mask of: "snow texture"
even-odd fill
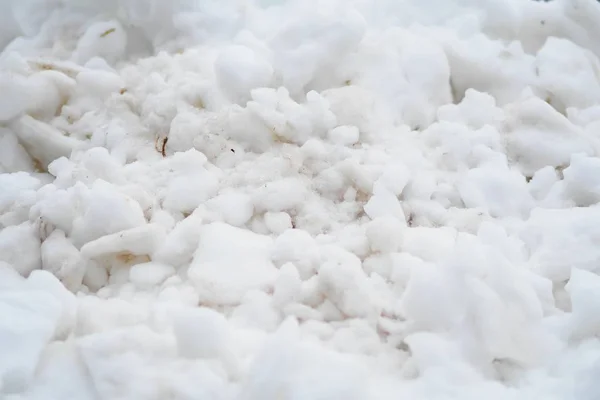
[[[600,395],[600,3],[593,0],[245,0],[109,0],[0,0],[0,398],[8,400],[194,400],[394,400],[597,400]]]

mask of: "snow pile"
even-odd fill
[[[45,1],[0,2],[0,92],[0,397],[12,400],[41,399],[363,399],[596,399],[600,394],[596,377],[600,370],[600,208],[600,140],[600,48],[597,43],[600,7],[594,0],[528,1],[299,1]]]

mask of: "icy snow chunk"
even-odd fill
[[[145,289],[154,287],[162,283],[169,277],[175,274],[175,268],[169,265],[154,262],[137,264],[131,267],[129,271],[129,280],[141,289]]]
[[[579,347],[574,353],[585,353],[586,356],[580,358],[574,355],[573,356],[581,360],[585,367],[576,369],[576,383],[575,391],[565,392],[564,398],[572,394],[577,398],[584,400],[591,400],[600,397],[600,386],[597,377],[600,373],[600,362],[597,357],[599,352],[594,342],[589,342],[584,345]],[[568,365],[571,366],[570,362]]]
[[[394,217],[401,221],[406,219],[401,205],[398,199],[391,190],[378,181],[375,184],[373,188],[373,194],[370,199],[364,207],[364,209],[368,216],[372,219],[380,217]]]
[[[569,324],[572,331],[572,335],[578,339],[596,336],[600,331],[600,276],[587,271],[574,268],[571,272],[571,276],[566,288],[571,298],[572,312],[569,318]]]
[[[466,279],[462,291],[468,298],[467,302],[471,311],[478,315],[478,324],[481,334],[481,344],[489,356],[495,359],[505,359],[524,367],[530,367],[539,363],[543,360],[543,356],[552,350],[552,342],[547,334],[541,327],[542,312],[539,299],[532,287],[516,274],[509,270],[507,274],[498,274],[502,269],[506,270],[508,266],[497,263],[489,270],[492,274],[484,280],[476,279]],[[505,299],[511,298],[511,302],[507,303]],[[496,318],[486,318],[493,314]],[[512,283],[517,283],[515,288]]]
[[[438,187],[438,182],[437,184],[438,177],[436,173],[428,170],[422,170],[412,175],[410,180],[403,192],[403,196],[404,200],[419,201],[428,202],[432,197]]]
[[[491,221],[483,221],[477,232],[477,236],[483,245],[491,246],[489,248],[496,248],[502,255],[515,264],[525,262],[527,259],[524,243],[518,237],[508,233],[505,228]],[[462,233],[456,238],[462,241],[465,238],[474,238],[466,234]],[[473,248],[469,243],[465,248]]]
[[[277,212],[291,210],[301,207],[306,200],[308,196],[306,185],[300,178],[291,177],[266,183],[257,189],[253,197],[254,205],[257,210]]]
[[[199,127],[206,122],[202,115],[194,111],[184,111],[178,113],[173,119],[170,124],[168,135],[168,148],[176,152],[182,152],[191,149],[194,145],[194,141],[199,132]]]
[[[31,192],[37,189],[42,183],[36,178],[25,172],[17,172],[15,173],[8,173],[0,174],[0,215],[9,210],[13,203],[23,196],[25,192]]]
[[[380,307],[380,301],[376,291],[362,268],[360,259],[353,254],[346,251],[340,248],[330,248],[324,256],[324,261],[319,270],[319,286],[321,290],[346,316],[360,318],[372,318],[379,315]]]
[[[118,21],[114,20],[97,22],[91,25],[77,43],[77,45],[72,57],[73,61],[83,64],[95,57],[102,57],[112,64],[124,55],[127,44],[127,35],[124,29]]]
[[[563,171],[565,186],[565,196],[574,200],[576,205],[581,206],[588,206],[600,202],[600,159],[591,157],[581,154],[574,154],[571,158],[570,166]]]
[[[423,264],[412,269],[409,281],[401,301],[404,315],[408,320],[415,321],[421,329],[428,330],[441,331],[453,328],[463,318],[466,311],[466,300],[456,279],[448,272],[444,271],[441,267],[430,264]]]
[[[179,152],[175,153],[169,161],[169,163],[173,170],[182,173],[192,173],[199,170],[202,170],[206,167],[208,159],[203,153],[194,149],[190,149],[184,152]]]
[[[294,264],[298,270],[302,279],[307,279],[313,275],[316,271],[320,256],[319,248],[313,237],[306,231],[299,229],[289,229],[276,238],[274,242],[271,254],[271,259],[276,266],[280,267],[289,262]]]
[[[215,62],[215,73],[218,83],[228,96],[235,102],[242,104],[250,98],[250,91],[256,88],[269,86],[272,82],[274,71],[270,63],[254,51],[246,46],[236,45],[232,45],[221,51]]]
[[[95,240],[89,242],[82,246],[81,251],[82,256],[88,259],[96,258],[103,255],[122,253],[137,255],[146,255],[151,254],[158,245],[163,241],[165,234],[163,227],[157,224],[147,224],[138,227],[103,236]]]
[[[409,347],[413,356],[412,359],[421,375],[430,375],[435,372],[454,382],[461,382],[464,384],[468,384],[474,381],[478,377],[479,373],[468,364],[457,345],[450,340],[440,335],[429,332],[420,332],[407,336],[405,340]]]
[[[85,273],[85,263],[78,250],[69,239],[65,238],[65,233],[59,229],[55,229],[44,241],[41,246],[41,254],[42,268],[56,276],[70,291],[76,291],[80,286],[83,280]]]
[[[483,93],[473,89],[467,89],[464,97],[458,105],[450,104],[440,107],[437,112],[438,120],[465,124],[474,129],[479,129],[483,127],[487,124],[494,126],[501,122],[504,118],[502,110],[496,106],[496,102],[493,96],[487,93]]]
[[[219,175],[216,170],[207,168],[207,159],[204,154],[194,149],[183,152],[177,152],[168,163],[170,170],[174,172],[169,179],[164,196],[163,204],[165,208],[181,212],[191,212],[203,202],[209,199],[215,195],[219,186]]]
[[[273,301],[276,306],[282,307],[290,303],[300,302],[302,292],[302,282],[298,271],[292,263],[286,263],[280,268],[280,272],[274,284]]]
[[[549,37],[542,48],[538,52],[536,58],[536,66],[539,76],[539,85],[548,91],[548,102],[563,113],[568,106],[582,109],[599,103],[600,99],[600,83],[598,79],[598,72],[600,68],[600,63],[589,50],[581,48],[571,41],[566,39],[555,37]]]
[[[37,270],[32,272],[27,280],[27,284],[29,289],[43,292],[51,294],[60,302],[61,306],[60,318],[58,319],[54,334],[54,338],[62,339],[66,339],[75,326],[77,311],[77,301],[75,295],[67,290],[57,278],[49,272],[41,270]]]
[[[191,212],[202,203],[212,197],[217,193],[219,185],[219,180],[216,175],[206,170],[173,178],[169,184],[164,198],[163,205],[167,209],[183,212]]]
[[[10,264],[0,260],[0,289],[5,290],[3,289],[8,289],[12,287],[18,287],[15,285],[18,285],[24,281],[24,277],[19,274]]]
[[[198,245],[202,223],[202,218],[195,214],[193,214],[179,222],[175,226],[166,236],[162,241],[158,243],[155,251],[152,255],[152,260],[175,266],[179,266],[187,263],[191,260]]]
[[[240,227],[244,225],[252,218],[254,211],[254,206],[250,195],[234,190],[226,190],[206,202],[206,206],[210,209],[216,210],[222,217],[223,221],[231,225]]]
[[[97,291],[106,285],[108,281],[109,277],[107,269],[94,260],[89,260],[86,266],[85,274],[83,278],[83,283],[86,287],[92,291]]]
[[[44,290],[30,290],[28,280],[6,290],[0,291],[0,315],[4,316],[0,320],[0,354],[0,388],[4,394],[24,392],[29,386],[35,372],[39,358],[44,348],[54,335],[61,315],[61,302],[52,294]]]
[[[283,398],[310,399],[333,399],[358,400],[368,397],[365,377],[367,374],[363,367],[352,358],[310,343],[300,341],[297,322],[290,318],[282,324],[278,331],[268,338],[251,364],[248,379],[241,389],[241,400],[275,400]]]
[[[397,251],[402,244],[403,232],[406,227],[406,221],[402,220],[401,221],[396,218],[387,216],[389,217],[379,217],[375,219],[367,224],[366,233],[372,251],[388,253]]]
[[[391,204],[394,200],[389,197],[389,190],[383,182],[378,182],[376,185],[377,176],[377,172],[369,169],[366,165],[355,159],[348,158],[336,164],[335,169],[342,173],[346,180],[352,183],[354,188],[366,194],[374,193],[378,191],[379,195],[376,201],[385,203],[392,208]],[[337,187],[341,183],[337,175],[331,176],[331,184]]]
[[[235,308],[231,318],[237,326],[243,326],[269,332],[277,329],[281,322],[281,314],[286,310],[280,310],[276,308],[271,296],[263,291],[253,290],[244,295],[242,300],[242,304]]]
[[[402,194],[404,189],[408,183],[410,179],[410,173],[406,166],[402,164],[398,163],[393,163],[395,164],[386,165],[378,181],[385,185],[394,195],[399,196]]]
[[[72,229],[73,222],[78,215],[78,211],[77,203],[79,199],[77,187],[71,188],[67,190],[58,190],[53,183],[44,187],[47,191],[43,193],[40,199],[32,208],[32,212],[38,212],[43,221],[53,225],[57,228],[62,230],[66,233],[70,234]]]
[[[38,35],[43,29],[44,22],[49,19],[51,19],[53,8],[56,7],[56,3],[52,1],[48,2],[34,0],[21,3],[12,7],[12,15],[14,19],[14,22],[18,24],[20,30],[24,35],[29,37]]]
[[[539,266],[540,274],[556,282],[566,281],[569,277],[571,268],[600,272],[598,267],[600,260],[600,250],[596,244],[600,241],[600,228],[596,222],[600,217],[600,208],[594,207],[567,209],[535,209],[523,230],[520,232],[520,236],[528,247],[532,255],[531,261]]]
[[[267,212],[264,216],[264,221],[266,226],[271,232],[276,234],[280,234],[287,230],[292,228],[292,221],[290,215],[284,212]]]
[[[273,283],[277,271],[270,259],[270,253],[273,243],[271,238],[219,222],[203,226],[200,232],[200,242],[188,271],[188,276],[198,291],[201,301],[216,304],[236,304],[240,302],[246,292],[252,289],[261,289]]]
[[[52,126],[43,122],[36,120],[30,116],[26,115],[11,123],[10,127],[16,134],[23,146],[32,157],[41,163],[42,167],[47,168],[51,162],[61,157],[69,157],[72,151],[81,147],[82,143],[75,139],[65,136],[58,130]]]
[[[175,226],[177,222],[180,222],[179,215],[173,215],[165,210],[157,209],[152,209],[152,216],[149,222],[159,225],[167,231],[171,231]]]
[[[377,332],[369,322],[363,319],[350,320],[339,329],[336,330],[330,341],[332,347],[336,350],[341,352],[370,355],[379,353],[381,350],[381,339]]]
[[[41,267],[40,240],[35,227],[30,222],[26,222],[19,225],[11,226],[0,229],[0,260],[10,264],[22,275],[26,277],[34,270]]]
[[[402,50],[400,54],[400,61],[403,74],[409,85],[407,89],[408,96],[404,95],[403,114],[403,121],[414,129],[422,129],[428,126],[434,121],[436,114],[436,108],[441,105],[450,103],[452,99],[450,83],[450,67],[447,55],[439,44],[424,38],[413,35],[407,35],[402,44]]]
[[[227,321],[224,316],[213,310],[205,307],[199,308],[186,308],[178,310],[174,319],[173,325],[176,338],[179,355],[186,358],[218,358],[223,356],[228,351],[229,339],[228,335],[229,331]]]
[[[68,101],[75,86],[75,81],[71,78],[63,73],[55,70],[46,70],[34,74],[29,77],[27,82],[29,95],[29,99],[26,112],[30,115],[37,119],[48,120],[60,114],[61,108]]]
[[[389,274],[389,279],[392,285],[392,289],[394,292],[399,294],[404,293],[406,286],[410,278],[411,272],[414,269],[420,268],[426,261],[407,252],[403,252],[401,253],[397,253],[390,255],[390,260],[391,264]],[[379,275],[386,277],[382,270]],[[377,266],[381,267],[381,263]]]
[[[529,190],[533,197],[537,200],[542,200],[547,197],[556,182],[557,183],[559,181],[559,177],[558,173],[554,167],[548,166],[536,171],[529,183]]]
[[[66,157],[61,157],[51,162],[48,166],[48,172],[56,178],[53,184],[54,187],[66,189],[73,185],[79,192],[81,187],[86,185],[82,183],[76,182],[77,174],[78,170],[76,162],[72,161]]]
[[[95,147],[82,154],[79,164],[87,177],[94,179],[100,179],[117,184],[123,184],[125,181],[123,177],[122,166],[115,157],[112,156],[107,149],[100,147]],[[133,193],[136,187],[132,186],[126,187],[123,189],[129,193]],[[138,191],[137,196],[131,196],[134,197],[143,198]],[[85,179],[79,178],[81,180]]]
[[[33,161],[30,156],[20,144],[14,132],[4,128],[0,128],[0,171],[12,173],[15,172],[33,172],[35,168]]]
[[[45,349],[41,356],[36,372],[35,382],[28,393],[28,398],[32,400],[43,400],[49,398],[76,398],[80,400],[93,400],[96,393],[87,376],[85,367],[79,356],[74,343],[70,341],[56,341],[49,344]],[[65,371],[70,371],[66,375]]]
[[[274,139],[280,141],[293,143],[301,145],[314,136],[323,137],[329,129],[334,127],[336,123],[335,116],[330,112],[327,101],[315,91],[311,91],[306,94],[306,103],[300,104],[292,99],[287,89],[282,87],[276,90],[270,89],[257,89],[252,92],[253,101],[249,102],[247,106],[249,110],[260,118]]]
[[[327,196],[330,198],[337,198],[346,191],[350,190],[354,190],[354,196],[356,196],[356,190],[353,188],[349,189],[347,181],[342,172],[334,166],[321,171],[312,181],[312,186],[317,192],[323,196]]]
[[[358,128],[354,126],[339,126],[329,131],[328,136],[329,139],[332,143],[342,145],[348,146],[354,144],[359,141],[360,134]]]
[[[460,99],[467,89],[471,88],[483,93],[488,93],[496,99],[499,105],[503,105],[515,100],[528,85],[536,80],[533,55],[525,54],[519,42],[515,41],[508,45],[501,41],[496,41],[482,34],[475,34],[464,40],[459,40],[455,37],[447,41],[445,47],[451,69],[452,83],[455,96]]]
[[[323,69],[333,66],[349,53],[355,49],[365,34],[366,24],[361,14],[353,9],[342,14],[337,13],[329,16],[316,16],[307,20],[303,18],[295,18],[276,33],[272,33],[270,46],[274,53],[275,68],[281,75],[283,86],[289,89],[291,93],[298,93]]]
[[[117,93],[125,87],[125,84],[123,80],[120,76],[113,72],[97,70],[85,70],[78,73],[76,79],[77,85],[76,90],[78,95],[82,97],[87,96],[92,96],[102,100],[108,97],[113,93]]]
[[[572,154],[580,153],[592,155],[593,151],[588,139],[584,135],[582,129],[574,125],[565,117],[544,101],[536,97],[531,96],[523,100],[513,103],[506,108],[508,139],[507,146],[509,158],[516,160],[524,173],[531,174],[540,169],[549,165],[555,167],[568,165]]]
[[[525,217],[534,205],[533,199],[528,191],[527,184],[525,177],[515,170],[509,170],[504,168],[488,165],[469,170],[460,182],[458,187],[462,198],[466,206],[472,208],[481,208],[489,213],[492,217]]]
[[[17,75],[6,73],[0,73],[0,93],[3,94],[0,100],[0,121],[5,122],[10,120],[18,116],[24,112],[28,104],[28,99],[30,94],[27,85],[26,78]]]
[[[337,244],[346,250],[356,255],[360,258],[365,257],[370,253],[370,246],[369,239],[366,234],[366,225],[350,224],[335,234]]]
[[[169,390],[168,383],[164,379],[165,370],[170,370],[172,363],[167,363],[165,369],[159,373],[153,366],[159,359],[166,360],[172,358],[172,349],[165,336],[157,333],[145,324],[136,326],[97,332],[81,337],[76,341],[77,351],[88,371],[87,377],[93,386],[95,394],[103,398],[151,398],[156,395],[157,388],[167,385],[165,389]]]
[[[245,149],[260,152],[264,152],[271,148],[275,138],[272,130],[267,127],[261,117],[252,112],[247,109],[243,109],[238,106],[230,110],[227,114],[227,121],[218,123],[227,133],[227,137],[241,144]],[[194,142],[195,147],[200,149],[211,145],[217,148],[211,152],[214,153],[214,157],[225,150],[225,141],[226,137],[216,136],[208,134],[197,138]]]
[[[77,218],[73,223],[72,237],[75,245],[80,246],[99,237],[146,224],[146,220],[139,204],[131,198],[120,193],[115,186],[101,180],[96,180],[86,196],[86,200],[83,206],[84,211],[83,216]]]
[[[369,132],[373,120],[377,121],[379,115],[375,114],[374,108],[375,101],[373,92],[360,86],[352,85],[329,89],[322,92],[321,95],[329,104],[329,109],[335,116],[338,123],[342,126],[356,126],[360,132]]]

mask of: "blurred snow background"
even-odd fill
[[[188,399],[291,400],[427,399],[594,400],[600,398],[600,185],[600,6],[595,0],[400,0],[173,0],[0,0],[0,251],[0,398],[8,400]]]

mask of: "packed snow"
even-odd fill
[[[593,0],[199,0],[0,0],[0,251],[0,397],[4,400],[396,400],[595,400],[600,399],[600,4]]]

